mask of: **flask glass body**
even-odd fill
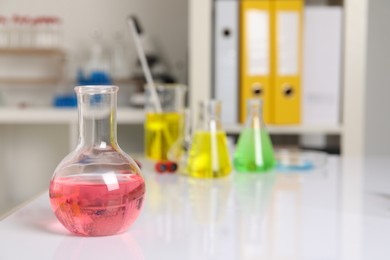
[[[78,100],[79,124],[79,135],[78,144],[74,151],[64,158],[57,167],[52,177],[49,190],[51,206],[58,220],[71,232],[83,236],[104,236],[124,232],[131,226],[138,216],[142,207],[145,191],[144,179],[138,166],[132,158],[121,150],[117,142],[116,133],[116,99],[118,87],[114,86],[81,86],[75,88]]]
[[[145,129],[145,156],[149,159],[158,161],[161,160],[167,160],[169,150],[178,139],[184,135],[184,116],[183,114],[185,106],[185,97],[186,89],[183,85],[175,84],[156,85],[156,91],[161,104],[162,111],[156,111],[156,107],[153,101],[150,87],[148,85],[145,90],[146,94],[146,101],[145,108],[146,112]]]
[[[188,157],[187,174],[193,177],[202,178],[214,178],[223,177],[229,175],[232,169],[227,142],[226,135],[222,128],[220,119],[221,105],[221,101],[212,100],[210,101],[205,101],[200,103],[200,110],[197,127],[192,136],[191,146]]]
[[[247,104],[248,110],[248,117],[243,130],[241,131],[236,148],[233,161],[235,169],[239,172],[265,172],[274,168],[276,164],[272,143],[262,119],[262,104],[260,99],[250,99]]]

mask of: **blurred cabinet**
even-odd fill
[[[343,155],[355,155],[360,156],[364,155],[364,147],[365,137],[364,130],[365,116],[364,118],[366,82],[365,80],[366,68],[365,59],[367,51],[365,47],[367,36],[368,11],[369,3],[367,0],[355,0],[353,1],[321,1],[321,4],[332,4],[342,5],[344,21],[342,27],[343,34],[342,61],[342,93],[340,102],[341,104],[341,125],[332,127],[326,126],[313,127],[305,125],[284,127],[280,126],[276,127],[270,126],[271,134],[273,130],[275,134],[324,134],[339,135],[341,139],[341,151]],[[213,6],[213,0],[190,0],[189,5],[189,68],[190,103],[193,110],[193,116],[197,115],[196,109],[199,101],[212,97],[213,90],[212,81],[212,37],[213,17],[214,13]],[[242,127],[237,125],[226,126],[228,132],[238,133]]]

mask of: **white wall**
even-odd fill
[[[390,48],[389,50],[390,42],[389,28],[390,20],[390,1],[386,0],[377,0],[373,1],[369,1],[367,49],[367,68],[366,91],[365,132],[365,155],[390,155]]]
[[[85,0],[81,1],[71,0],[66,1],[60,0],[0,0],[0,14],[9,16],[15,14],[36,16],[34,15],[56,15],[62,18],[64,22],[64,38],[63,45],[69,52],[73,61],[80,62],[80,58],[85,57],[85,51],[91,43],[91,35],[96,31],[101,31],[104,41],[108,44],[112,43],[114,32],[121,31],[127,40],[129,48],[131,48],[130,58],[134,62],[135,55],[134,46],[127,27],[126,18],[131,14],[136,14],[140,20],[145,30],[150,36],[156,40],[157,46],[162,52],[174,74],[180,81],[185,83],[186,77],[187,35],[187,0],[117,0],[113,1],[103,0]]]

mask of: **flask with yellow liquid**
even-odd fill
[[[197,127],[193,134],[190,151],[188,157],[187,172],[189,176],[200,178],[214,178],[223,177],[229,175],[232,169],[227,143],[226,135],[222,128],[220,119],[221,107],[221,102],[216,100],[209,101],[204,101],[200,103],[199,117]]]

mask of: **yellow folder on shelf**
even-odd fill
[[[301,121],[301,102],[302,104],[301,91],[302,59],[302,45],[303,39],[302,35],[303,27],[303,0],[273,0],[272,5],[273,12],[272,17],[272,41],[274,46],[272,56],[273,100],[273,108],[271,117],[273,124],[299,124]]]
[[[240,38],[240,95],[239,99],[240,109],[240,122],[242,123],[246,120],[247,109],[246,104],[247,99],[256,98],[261,98],[263,101],[263,117],[265,122],[268,123],[271,121],[271,112],[273,106],[272,101],[273,101],[271,89],[271,55],[272,51],[271,40],[271,0],[242,0],[240,7],[240,29],[241,33]]]

